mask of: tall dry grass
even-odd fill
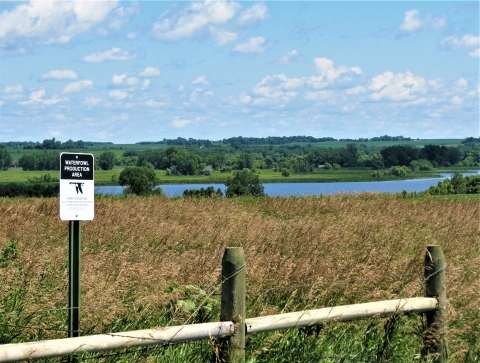
[[[361,194],[297,198],[181,199],[129,197],[125,199],[100,197],[95,203],[95,220],[81,223],[82,237],[81,285],[83,306],[81,328],[86,333],[98,333],[119,327],[118,320],[136,327],[143,316],[137,307],[159,309],[169,304],[178,290],[165,288],[177,285],[182,286],[212,287],[220,274],[221,260],[225,247],[241,246],[245,250],[247,262],[248,317],[310,308],[423,295],[423,256],[428,245],[441,245],[446,255],[450,329],[449,334],[451,357],[459,362],[480,347],[474,342],[480,340],[480,203],[476,201],[454,201],[438,198],[400,199],[394,196],[381,194]],[[14,242],[18,255],[8,267],[0,267],[1,301],[7,301],[8,294],[21,288],[25,294],[21,309],[28,311],[65,307],[67,302],[68,274],[68,222],[59,220],[58,199],[0,199],[0,253]],[[41,319],[33,315],[27,326],[54,327],[53,331],[22,330],[24,337],[58,337],[66,334],[55,331],[65,329],[65,311],[57,313],[41,312]],[[181,323],[184,316],[174,308],[170,318],[172,324]],[[153,322],[145,321],[143,328],[149,328]]]

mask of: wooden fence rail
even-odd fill
[[[427,313],[427,328],[425,345],[431,354],[435,363],[444,363],[446,359],[445,333],[446,329],[446,304],[445,263],[442,250],[439,246],[428,246],[425,261],[425,269],[426,297],[391,300],[333,307],[245,319],[245,260],[242,248],[227,248],[222,261],[222,297],[221,318],[222,322],[205,323],[89,336],[22,343],[0,345],[0,362],[14,362],[98,352],[144,346],[166,344],[215,338],[220,338],[220,360],[229,363],[245,362],[245,335],[312,325],[329,322],[349,321],[402,313]]]

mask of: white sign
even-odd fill
[[[60,216],[61,220],[93,220],[94,216],[94,159],[92,154],[74,153],[60,153]]]

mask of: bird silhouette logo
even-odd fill
[[[70,184],[74,184],[76,189],[77,194],[79,194],[80,191],[80,194],[83,194],[82,185],[83,187],[84,183],[76,182],[70,182]]]

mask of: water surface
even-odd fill
[[[426,190],[431,186],[435,186],[440,182],[447,178],[451,178],[452,174],[442,174],[439,178],[387,181],[361,182],[342,182],[320,183],[267,183],[263,184],[265,193],[270,196],[288,196],[323,195],[339,193],[355,193],[368,192],[397,193],[404,190],[408,192],[420,192]],[[198,189],[213,186],[216,191],[219,187],[224,193],[226,189],[225,184],[176,184],[172,185],[159,185],[168,197],[182,196],[185,189]],[[118,186],[98,186],[94,188],[96,193],[110,194],[117,195],[122,193],[124,187]],[[463,175],[479,174],[480,170],[475,173],[464,173]]]

